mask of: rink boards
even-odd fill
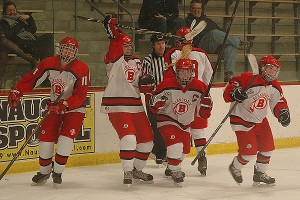
[[[74,142],[74,148],[68,163],[67,167],[71,167],[115,163],[119,162],[118,148],[119,141],[116,133],[108,120],[107,115],[100,113],[100,107],[103,90],[95,88],[90,90],[87,100],[87,114],[84,121],[81,132]],[[0,127],[0,172],[2,172],[17,151],[24,142],[25,138],[39,121],[43,111],[45,99],[48,97],[45,92],[36,91],[23,97],[21,108],[12,114],[7,107],[7,97],[5,93],[0,96],[1,101],[0,118],[1,122]],[[276,148],[285,148],[300,147],[300,135],[299,131],[300,119],[299,115],[300,111],[297,95],[300,91],[300,85],[284,85],[282,88],[289,105],[291,114],[291,124],[285,128],[281,126],[269,110],[268,118],[273,132],[275,140]],[[208,148],[208,154],[213,154],[232,153],[237,151],[236,137],[227,120],[212,141]],[[215,130],[229,110],[229,104],[225,103],[222,97],[223,87],[216,87],[211,89],[211,95],[214,102],[214,107],[209,122],[209,126],[205,131],[208,139]],[[34,143],[26,146],[22,154],[7,173],[19,173],[38,170],[38,145]],[[189,156],[195,156],[195,149],[193,146]],[[2,116],[4,112],[8,116]],[[39,109],[39,113],[34,111]]]

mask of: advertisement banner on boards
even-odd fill
[[[0,162],[10,161],[24,143],[26,139],[32,132],[44,114],[47,103],[49,99],[49,95],[45,94],[34,94],[30,95],[23,95],[21,102],[15,109],[10,109],[7,99],[7,96],[0,96]],[[74,147],[72,153],[72,155],[76,154],[95,153],[95,138],[94,111],[95,93],[88,93],[86,100],[86,115],[80,132],[74,141]],[[18,160],[32,159],[39,157],[39,150],[38,145],[39,141],[37,132],[29,142],[18,158]]]

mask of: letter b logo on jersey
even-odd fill
[[[56,95],[60,95],[62,91],[62,87],[59,85],[53,85],[53,90],[55,94]]]
[[[262,98],[257,99],[254,101],[252,103],[250,107],[251,112],[254,112],[255,109],[259,110],[264,109],[267,105],[267,99],[264,97],[260,97]]]
[[[180,102],[176,104],[173,109],[174,113],[179,114],[177,115],[181,115],[187,112],[188,110],[188,104],[184,102]]]
[[[132,83],[135,79],[136,74],[136,70],[133,69],[128,67],[125,71],[126,79],[127,77],[128,82]]]
[[[61,94],[64,89],[64,88],[66,84],[61,80],[57,79],[58,80],[53,79],[52,84],[52,88],[54,95],[58,96],[59,95]]]

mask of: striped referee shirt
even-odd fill
[[[164,57],[162,56],[158,56],[154,51],[144,58],[142,65],[143,72],[149,74],[153,76],[155,80],[155,84],[156,86],[161,82],[163,81],[165,66]]]

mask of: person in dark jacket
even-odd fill
[[[143,0],[143,2],[140,11],[138,22],[140,28],[143,28],[148,29],[154,31],[158,31],[164,33],[168,32],[174,34],[175,34],[178,29],[185,26],[185,22],[183,18],[179,18],[179,7],[178,9],[179,0]]]
[[[193,25],[196,26],[200,21],[205,20],[207,24],[204,30],[199,34],[193,38],[193,45],[196,47],[200,47],[208,53],[217,53],[218,49],[222,45],[224,38],[226,34],[215,22],[202,13],[202,4],[201,0],[192,0],[190,4],[190,12],[186,18],[185,17],[186,26],[190,26],[195,18],[197,24]],[[237,49],[244,49],[251,48],[252,43],[246,42],[241,41],[239,38],[230,36],[227,39],[223,54],[224,58],[224,64],[225,68],[224,73],[224,81],[227,82],[231,79],[235,71]]]
[[[24,52],[32,55],[37,59],[41,60],[47,57],[54,55],[54,38],[52,34],[46,34],[39,36],[35,36],[37,29],[34,19],[31,15],[23,14],[18,13],[17,8],[15,3],[11,1],[6,1],[3,6],[3,17],[1,21],[0,20],[0,25],[2,28],[6,38],[10,40],[19,46]]]
[[[5,36],[0,26],[0,89],[3,89],[5,86],[4,81],[5,83],[4,78],[5,72],[8,59],[8,52],[9,52],[13,53],[22,58],[28,62],[33,66],[35,66],[37,62],[35,58],[34,58],[29,54],[27,54],[14,43],[5,37]]]

